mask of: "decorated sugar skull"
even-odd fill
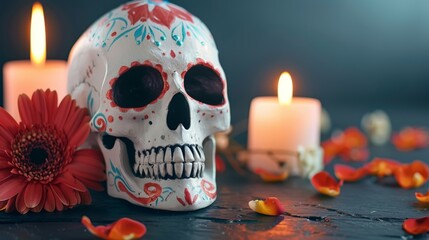
[[[215,164],[214,160],[215,148],[214,133],[228,129],[230,122],[230,116],[225,75],[218,59],[218,52],[210,32],[200,20],[183,9],[173,4],[161,1],[137,0],[123,5],[106,14],[91,26],[76,43],[71,52],[69,62],[69,92],[79,105],[87,107],[92,117],[91,124],[96,139],[103,153],[106,163],[107,184],[108,194],[112,196],[125,199],[135,204],[151,208],[180,211],[195,210],[208,206],[216,199]]]

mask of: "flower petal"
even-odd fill
[[[2,136],[2,137],[6,142],[10,144],[15,136],[15,133],[12,131],[10,131],[5,127],[1,125],[0,126],[0,136]]]
[[[90,128],[89,123],[87,123],[83,125],[74,133],[69,140],[69,147],[71,147],[73,149],[83,144],[86,140],[89,135],[90,131]]]
[[[87,188],[69,172],[65,172],[60,176],[58,176],[54,183],[57,184],[63,184],[73,189],[81,192],[86,191],[87,191]]]
[[[415,196],[418,201],[422,203],[429,203],[429,191],[425,194],[418,192],[415,193]]]
[[[15,196],[24,188],[25,184],[25,180],[21,178],[11,178],[7,180],[0,184],[0,190],[1,188],[0,195],[0,201],[3,201],[8,200]]]
[[[112,225],[103,226],[99,226],[95,227],[87,216],[83,216],[81,220],[81,223],[87,228],[89,232],[98,237],[103,239],[107,239],[108,235],[109,230],[110,232],[111,226]]]
[[[47,104],[46,106],[48,114],[48,122],[52,123],[54,121],[55,111],[57,109],[58,99],[57,92],[55,91],[50,91],[48,88],[45,93],[46,103]]]
[[[92,200],[91,196],[89,192],[90,191],[86,191],[84,192],[78,192],[81,199],[81,204],[85,204],[87,205],[91,204]]]
[[[33,110],[32,104],[30,98],[25,94],[21,94],[18,98],[18,108],[21,120],[21,122],[25,124],[30,126],[35,123],[34,115],[35,116],[36,115],[34,111]]]
[[[13,176],[13,174],[11,174],[9,170],[2,170],[0,167],[0,183],[5,180]]]
[[[349,127],[339,134],[333,137],[329,140],[322,143],[322,146],[324,150],[324,161],[325,165],[331,161],[335,156],[339,156],[343,159],[347,161],[364,161],[368,159],[369,153],[367,146],[368,141],[366,137],[358,128],[354,127]]]
[[[346,148],[362,148],[367,146],[368,141],[364,133],[359,130],[359,129],[355,127],[352,127],[345,129],[342,135],[343,140],[343,144],[344,144]]]
[[[43,190],[42,185],[36,182],[32,182],[28,183],[25,189],[24,199],[25,205],[29,208],[33,208],[37,206],[40,202],[42,198],[43,192]]]
[[[17,194],[15,202],[15,207],[18,212],[22,214],[26,214],[29,210],[30,209],[26,206],[25,201],[24,192],[21,192]]]
[[[41,211],[44,207],[46,199],[46,195],[47,189],[46,187],[43,187],[42,197],[40,202],[37,206],[30,210],[33,212],[36,212],[37,213]]]
[[[6,209],[7,201],[0,201],[0,212],[5,210]]]
[[[84,226],[94,235],[100,238],[105,239],[119,239],[117,240],[126,239],[138,239],[142,237],[146,233],[146,229],[145,225],[137,221],[127,218],[122,218],[115,222],[106,226],[101,225],[96,227],[94,226],[89,218],[85,216],[83,216],[81,221]]]
[[[69,117],[70,110],[74,108],[75,106],[74,102],[71,98],[70,95],[67,95],[61,102],[56,111],[54,117],[54,122],[55,126],[59,129],[63,129],[64,123],[66,122],[68,115]]]
[[[3,152],[10,152],[11,150],[12,140],[11,136],[6,133],[4,127],[3,128],[0,124],[0,151]]]
[[[37,123],[44,124],[48,122],[48,112],[47,105],[45,97],[45,93],[43,90],[39,89],[39,90],[34,91],[31,99],[32,105],[33,103],[33,108],[35,112],[35,119],[37,116],[37,121],[34,123]]]
[[[0,107],[0,125],[4,126],[7,129],[13,134],[16,134],[18,128],[18,124],[14,118],[4,109]]]
[[[324,157],[323,161],[325,165],[329,164],[339,153],[341,151],[342,147],[341,145],[336,143],[331,140],[329,140],[322,142],[321,145],[323,149]]]
[[[65,131],[68,136],[70,136],[78,130],[83,125],[89,122],[89,118],[87,118],[88,114],[87,110],[76,107],[71,113],[67,121],[64,126],[63,130]]]
[[[14,197],[8,200],[7,203],[6,208],[5,206],[5,211],[8,213],[16,211],[15,202],[16,204],[16,196],[14,196]]]
[[[142,237],[146,234],[146,227],[143,223],[127,218],[122,218],[113,224],[113,225],[109,234],[108,235],[108,239],[138,239]]]
[[[66,206],[69,205],[69,201],[63,193],[59,187],[53,184],[50,185],[56,199],[60,200],[61,203]]]
[[[424,217],[422,218],[414,218],[406,219],[403,223],[403,229],[408,233],[413,235],[417,235],[425,233],[429,231],[429,217]]]
[[[347,182],[351,182],[358,181],[367,176],[368,172],[367,168],[358,168],[356,169],[349,166],[340,164],[336,164],[334,167],[335,176],[339,179]]]
[[[101,151],[93,149],[81,149],[76,151],[73,155],[73,162],[78,162],[86,165],[90,165],[93,167],[98,168],[104,170],[105,168],[104,159],[102,154]]]
[[[102,191],[104,190],[104,186],[100,183],[96,181],[94,181],[88,180],[84,178],[80,178],[79,181],[81,181],[87,188],[97,191]],[[81,192],[83,193],[87,192],[86,190],[85,192]]]
[[[323,171],[316,174],[312,177],[311,182],[313,186],[319,193],[333,197],[338,196],[340,193],[340,187],[342,186],[343,182],[344,181],[337,182],[328,172],[324,171]]]
[[[394,174],[394,175],[399,185],[403,188],[416,188],[422,186],[428,180],[429,176],[429,168],[426,164],[422,162],[417,160],[418,161],[415,161],[410,164],[406,164],[396,168]]]
[[[429,146],[429,133],[425,130],[420,128],[414,127],[407,127],[399,132],[399,133],[393,135],[392,138],[392,142],[397,149],[401,151],[410,151],[418,149],[425,148]]]
[[[271,173],[266,171],[262,169],[256,169],[254,172],[260,176],[263,181],[268,182],[278,182],[283,181],[288,178],[289,174],[289,172],[288,171],[284,171],[279,173]]]
[[[394,160],[382,158],[375,158],[374,160],[369,163],[365,166],[368,170],[369,174],[374,175],[379,177],[383,177],[392,175],[397,167],[401,166],[402,164]]]
[[[49,212],[53,212],[55,209],[55,197],[53,192],[51,188],[47,188],[46,191],[46,200],[44,205],[44,209]]]
[[[106,177],[103,170],[98,168],[95,168],[89,165],[85,165],[77,162],[74,162],[67,167],[67,170],[71,171],[74,176],[80,180],[81,178],[85,178],[89,180],[98,181],[104,181]]]
[[[68,187],[68,186],[60,184],[61,185],[57,185],[60,187],[61,191],[67,199],[68,201],[68,206],[72,207],[78,204],[78,203],[77,199],[75,195],[75,191],[71,188]]]
[[[254,211],[261,214],[273,216],[277,216],[283,214],[285,210],[284,207],[279,200],[275,197],[269,197],[264,200],[253,200],[248,203],[249,207]]]

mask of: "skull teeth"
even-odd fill
[[[195,145],[176,145],[174,146],[153,148],[149,150],[140,150],[135,152],[135,162],[133,168],[133,172],[136,177],[143,178],[166,179],[200,178],[203,176],[205,165],[205,156],[202,147]]]

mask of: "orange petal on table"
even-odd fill
[[[415,193],[415,196],[418,201],[422,203],[429,203],[429,191],[425,194],[418,192]]]
[[[429,176],[429,168],[426,164],[418,160],[411,163],[412,164],[407,164],[397,167],[394,172],[395,177],[399,185],[403,188],[415,188],[419,187],[425,183],[428,180]]]
[[[347,182],[352,182],[357,181],[363,178],[368,175],[368,169],[364,167],[362,168],[354,168],[347,165],[340,164],[336,164],[334,167],[335,176],[339,179],[344,181]]]
[[[425,233],[429,231],[429,217],[422,217],[424,218],[419,218],[413,219],[415,218],[406,219],[403,223],[403,229],[408,233],[413,235],[417,235]]]
[[[412,127],[408,127],[393,135],[392,138],[392,142],[398,150],[403,151],[409,151],[417,149],[424,148],[429,146],[429,133],[425,130],[420,128]]]
[[[266,215],[275,216],[281,215],[285,211],[284,207],[279,200],[275,197],[269,197],[264,200],[253,200],[248,203],[249,207],[254,211],[258,213]]]
[[[352,148],[344,147],[342,150],[339,154],[344,160],[349,161],[359,161],[359,162],[367,160],[369,156],[369,152],[367,148],[366,147]]]
[[[341,141],[345,148],[362,148],[367,146],[368,141],[364,133],[357,128],[355,127],[350,127],[346,129],[345,129],[342,134],[338,136],[340,141]]]
[[[311,182],[313,186],[316,190],[322,194],[334,197],[339,195],[340,193],[340,188],[343,183],[343,179],[338,182],[327,172],[323,171],[316,174],[312,177]]]
[[[324,164],[326,165],[331,162],[336,155],[341,151],[342,147],[342,146],[335,142],[331,140],[328,140],[323,142],[322,141],[321,145],[323,149],[324,158],[323,159]]]
[[[102,225],[98,226],[94,226],[89,218],[85,216],[83,216],[81,221],[84,226],[94,235],[100,238],[105,239],[118,239],[118,240],[138,239],[142,237],[146,233],[146,229],[145,225],[137,221],[127,218],[122,218],[115,222],[111,224],[104,226]]]
[[[367,147],[368,141],[366,137],[357,127],[351,127],[346,129],[342,132],[333,137],[329,140],[322,143],[322,146],[324,150],[324,163],[326,164],[330,162],[334,157],[338,155],[345,160],[350,161],[364,161],[368,159],[369,153]]]
[[[278,173],[271,173],[265,170],[261,169],[257,169],[253,172],[256,174],[260,176],[263,181],[268,182],[278,182],[283,181],[288,178],[289,174],[286,170],[282,172]]]
[[[371,162],[365,165],[365,168],[369,169],[368,170],[369,174],[374,175],[379,177],[383,177],[392,175],[394,173],[395,169],[402,165],[401,163],[394,160],[382,158],[374,158]]]

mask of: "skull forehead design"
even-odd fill
[[[108,195],[125,199],[135,204],[152,208],[182,211],[199,209],[209,205],[216,199],[215,166],[214,157],[215,145],[213,134],[228,129],[230,122],[230,118],[226,79],[218,58],[218,53],[211,34],[204,24],[197,18],[178,6],[161,1],[150,1],[140,0],[125,4],[111,11],[94,23],[78,41],[70,54],[69,81],[69,91],[81,106],[88,107],[92,116],[91,125],[106,161],[108,180]]]

